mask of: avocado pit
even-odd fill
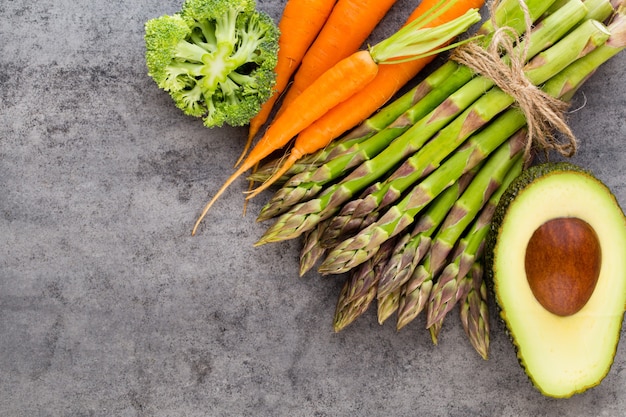
[[[540,304],[551,313],[561,316],[567,316],[575,314],[587,303],[594,291],[599,276],[601,264],[601,250],[598,237],[594,229],[586,222],[576,217],[561,217],[547,221],[535,230],[528,243],[525,256],[525,264],[526,274],[531,291]]]

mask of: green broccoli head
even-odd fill
[[[276,75],[274,71],[277,60],[279,29],[273,20],[266,14],[257,10],[255,0],[186,0],[180,11],[171,16],[167,15],[149,20],[145,26],[146,58],[148,73],[161,89],[169,92],[176,105],[186,114],[203,118],[206,126],[211,127],[224,125],[239,126],[247,124],[273,92]]]

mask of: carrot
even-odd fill
[[[196,231],[198,226],[210,208],[229,185],[245,172],[273,152],[283,147],[295,136],[336,105],[350,97],[374,79],[378,73],[379,64],[393,61],[402,57],[420,57],[427,53],[433,53],[433,47],[448,41],[482,18],[476,9],[453,21],[440,26],[435,29],[416,29],[418,25],[411,23],[390,37],[380,42],[367,50],[358,51],[340,61],[320,76],[291,103],[270,125],[263,136],[234,173],[226,181],[204,208],[193,229],[192,236]]]
[[[283,175],[294,164],[302,157],[312,153],[326,146],[333,140],[360,123],[382,106],[403,86],[436,57],[431,55],[422,58],[400,63],[381,66],[375,79],[364,88],[348,99],[337,105],[305,129],[298,135],[290,152],[275,173],[246,197],[251,199],[267,188]],[[440,14],[430,21],[426,26],[433,27],[452,20],[462,15],[470,9],[483,7],[484,0],[456,0],[447,4]],[[426,13],[435,10],[439,10],[442,2],[438,0],[423,0],[408,18],[405,25],[410,23]]]
[[[338,0],[326,23],[304,57],[300,66],[295,73],[293,81],[283,98],[279,113],[292,102],[295,97],[311,84],[314,80],[340,60],[357,51],[363,44],[367,38],[397,0]]]
[[[291,77],[300,64],[306,52],[315,39],[327,20],[337,0],[288,0],[284,8],[279,25],[280,35],[277,62],[275,69],[276,75],[275,92],[263,105],[257,115],[250,121],[248,139],[243,151],[236,164],[240,163],[251,145],[254,137],[267,120],[276,101],[286,88]]]

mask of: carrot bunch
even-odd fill
[[[387,99],[372,100],[368,110],[358,109],[363,116],[350,116],[356,110],[351,108],[343,112],[344,117],[359,120],[350,123],[354,126],[372,113],[398,90],[410,78],[404,69],[394,77],[384,69],[386,63],[390,67],[403,66],[408,62],[425,60],[422,67],[437,53],[450,47],[446,46],[451,40],[480,20],[480,14],[475,6],[482,2],[475,0],[423,0],[406,24],[397,33],[367,49],[350,52],[340,48],[334,59],[326,61],[328,67],[324,69],[300,91],[292,94],[293,99],[282,107],[256,145],[245,158],[238,163],[238,167],[204,208],[193,229],[193,235],[210,208],[232,182],[272,153],[280,149],[332,110],[353,97],[358,97],[383,72],[386,85],[394,85],[387,90],[392,92]],[[313,140],[298,140],[288,158],[288,163],[325,146],[338,135],[334,133],[329,135],[319,135]],[[351,1],[353,14],[360,10],[367,4],[388,10],[394,1]],[[325,25],[316,39],[316,44],[340,4],[350,0],[338,0]],[[279,175],[275,175],[251,193],[250,198],[269,186]],[[340,43],[352,35],[350,31],[340,33],[330,43]],[[252,124],[250,129],[258,129],[265,114]],[[364,107],[369,100],[362,99],[357,107]],[[351,14],[343,8],[344,18]],[[283,32],[281,36],[288,38],[289,32]],[[309,52],[305,53],[302,63],[306,60]],[[250,133],[249,142],[256,132]],[[362,31],[358,35],[367,38]]]

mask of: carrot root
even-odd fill
[[[193,236],[195,235],[200,224],[210,209],[218,199],[234,181],[246,171],[250,168],[244,164],[228,178],[213,197],[205,206],[203,210],[198,218],[195,223],[191,235]]]
[[[269,187],[274,183],[294,165],[303,155],[303,154],[294,149],[285,160],[278,170],[273,173],[272,176],[265,181],[259,186],[253,190],[252,190],[247,193],[246,200],[247,201],[253,198]]]

